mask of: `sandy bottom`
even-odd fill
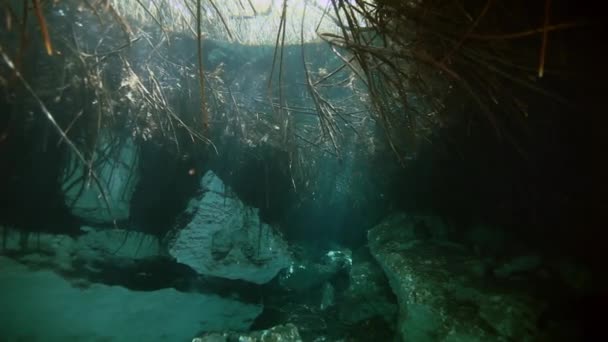
[[[132,291],[122,287],[95,284],[83,289],[75,287],[69,282],[50,270],[34,270],[13,260],[0,256],[0,342],[23,341],[31,342],[72,341],[147,341],[190,341],[198,332],[228,329],[233,330],[247,330],[257,315],[261,314],[262,306],[247,304],[213,295],[207,295],[196,293],[184,293],[171,289],[143,292]]]

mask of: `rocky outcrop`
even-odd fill
[[[296,326],[290,323],[289,324],[276,326],[269,329],[256,331],[247,333],[228,332],[220,332],[208,333],[200,336],[193,339],[192,342],[223,342],[236,341],[259,342],[301,342],[302,340]]]
[[[191,200],[184,214],[178,220],[179,224],[168,239],[168,251],[178,262],[188,265],[200,274],[230,279],[239,279],[258,284],[266,283],[276,276],[279,271],[292,263],[287,244],[273,227],[260,221],[258,209],[249,207],[233,195],[220,179],[213,172],[208,171],[201,180],[201,196]]]
[[[398,331],[404,341],[526,341],[536,340],[538,333],[535,326],[544,306],[530,295],[484,280],[483,263],[462,246],[441,240],[420,238],[407,215],[398,215],[389,218],[369,231],[368,236],[370,250],[386,274],[399,303]]]
[[[99,144],[93,156],[92,170],[96,175],[98,182],[92,177],[87,166],[73,155],[64,171],[62,188],[66,203],[74,215],[90,223],[101,224],[106,224],[122,220],[128,219],[130,214],[130,204],[138,179],[137,175],[138,167],[138,156],[136,147],[130,138],[120,144],[116,144],[105,139],[99,139],[104,142]]]
[[[281,273],[278,279],[279,283],[283,289],[290,291],[303,292],[318,287],[323,286],[341,273],[345,273],[349,272],[352,265],[352,258],[350,250],[345,249],[343,250],[336,250],[328,251],[319,263],[306,260],[301,260],[297,262],[293,262],[289,267]]]
[[[391,326],[394,323],[397,311],[397,306],[396,299],[392,293],[382,269],[378,265],[368,253],[360,253],[354,257],[354,261],[349,274],[349,283],[347,288],[342,294],[341,300],[338,306],[338,315],[340,320],[349,324],[353,324],[379,317]]]
[[[81,235],[75,237],[59,234],[37,233],[28,233],[5,227],[0,227],[2,236],[0,254],[13,255],[19,255],[21,260],[36,264],[39,263],[48,265],[64,271],[71,271],[75,263],[81,265],[103,262],[122,263],[158,257],[164,254],[159,247],[158,240],[153,236],[138,232],[129,231],[121,229],[96,229],[91,227],[83,226]]]

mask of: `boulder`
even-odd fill
[[[62,188],[66,203],[70,209],[72,214],[89,223],[100,224],[106,224],[128,219],[130,214],[130,203],[137,183],[138,157],[137,148],[130,138],[119,144],[116,144],[102,137],[93,156],[93,170],[96,174],[98,182],[89,174],[88,167],[72,154],[63,175]]]
[[[294,261],[289,267],[281,272],[278,279],[280,286],[287,291],[292,291],[301,292],[313,289],[317,287],[323,286],[326,282],[331,281],[341,274],[347,274],[352,266],[352,258],[350,250],[346,249],[342,250],[332,250],[327,252],[322,258],[319,263],[307,260]]]
[[[120,229],[97,229],[85,226],[80,229],[86,233],[78,237],[77,242],[77,246],[78,250],[75,254],[84,259],[99,259],[126,258],[135,260],[159,256],[164,254],[161,249],[157,237],[145,233]]]
[[[531,255],[524,255],[515,257],[496,268],[493,272],[496,277],[501,278],[507,278],[519,273],[531,272],[541,267],[542,263],[542,258],[538,255],[533,254]]]
[[[399,226],[399,236],[411,242],[411,241],[442,240],[446,240],[448,235],[448,228],[439,216],[404,213],[397,213],[388,217],[381,222],[380,225],[395,226]]]
[[[399,306],[398,331],[403,341],[530,341],[537,340],[538,334],[535,325],[543,309],[543,304],[527,293],[507,287],[484,281],[479,273],[479,260],[468,252],[466,248],[447,242],[421,240],[412,235],[405,215],[391,217],[368,232],[369,249],[388,277],[390,285],[398,299]]]
[[[179,262],[189,266],[200,274],[230,279],[239,279],[263,285],[273,279],[281,269],[288,267],[292,263],[287,244],[272,226],[260,221],[259,210],[245,205],[241,200],[236,197],[212,171],[208,171],[201,180],[201,195],[191,200],[184,214],[178,219],[179,223],[167,237],[169,254]]]
[[[81,227],[82,234],[76,237],[61,234],[39,233],[29,233],[6,227],[2,227],[2,246],[0,254],[19,255],[21,260],[28,263],[49,265],[61,270],[68,271],[72,270],[75,263],[82,265],[92,264],[102,262],[109,262],[117,264],[141,260],[163,256],[156,237],[139,232],[128,231],[121,229],[100,229],[85,226]]]
[[[386,323],[390,325],[394,324],[397,312],[397,301],[392,293],[385,275],[380,267],[367,252],[365,255],[356,255],[352,268],[350,270],[348,287],[342,294],[338,308],[338,313],[340,320],[349,324],[353,324],[371,319],[377,317],[383,319]]]

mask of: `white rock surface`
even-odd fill
[[[200,274],[232,279],[239,279],[259,284],[267,283],[282,269],[287,267],[292,263],[287,244],[272,227],[260,221],[257,208],[248,207],[237,198],[231,196],[221,179],[209,170],[204,176],[201,182],[203,193],[201,197],[191,200],[183,217],[189,217],[189,222],[184,227],[177,227],[169,244],[169,253],[179,262],[190,266]]]
[[[553,338],[542,339],[537,323],[545,304],[534,293],[522,288],[511,288],[497,282],[487,282],[476,270],[469,270],[469,267],[477,268],[480,262],[479,258],[471,254],[465,247],[438,240],[422,240],[412,233],[411,222],[406,214],[397,214],[387,218],[368,232],[368,242],[371,253],[385,273],[392,289],[398,300],[399,312],[397,321],[398,331],[403,341],[430,342],[519,341],[557,340]]]
[[[234,330],[238,331],[247,330],[253,321],[262,311],[262,307],[212,295],[196,293],[184,293],[171,289],[143,292],[130,291],[122,287],[95,284],[85,289],[72,287],[69,282],[52,272],[44,270],[32,270],[8,258],[0,257],[0,333],[0,340],[5,341],[108,341],[116,342],[130,341],[189,341],[202,331]]]
[[[98,163],[98,158],[105,158],[105,154],[110,153],[106,161],[93,168],[101,184],[111,207],[109,212],[99,187],[92,178],[86,175],[89,170],[73,155],[65,170],[62,188],[65,196],[66,203],[74,215],[92,223],[110,223],[116,220],[123,220],[128,218],[130,213],[130,202],[138,180],[137,174],[138,160],[137,148],[130,139],[114,150],[104,142],[99,145],[93,159]]]

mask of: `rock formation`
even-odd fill
[[[208,171],[201,180],[201,196],[191,200],[186,211],[178,221],[183,222],[176,227],[168,241],[169,252],[178,262],[188,265],[200,274],[230,279],[239,279],[258,284],[266,283],[276,276],[279,271],[292,263],[287,244],[273,227],[260,221],[258,209],[249,207],[233,195],[220,179],[212,171]]]

